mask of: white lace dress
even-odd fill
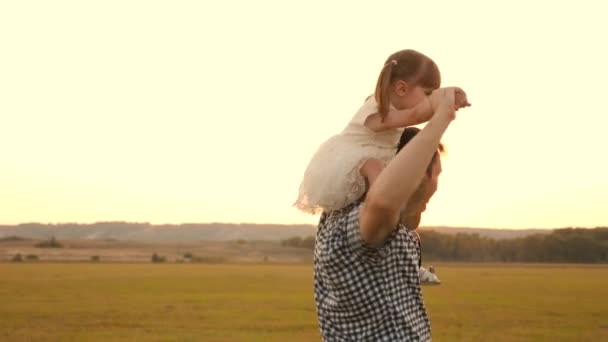
[[[375,132],[364,126],[367,117],[377,112],[377,105],[374,96],[370,96],[364,103],[341,133],[333,136],[324,142],[315,153],[308,164],[299,188],[299,195],[294,206],[304,212],[314,214],[324,211],[328,212],[340,209],[357,200],[365,193],[366,187],[365,179],[360,173],[360,168],[365,161],[370,158],[376,158],[388,163],[394,156],[403,128],[386,130],[381,132]]]

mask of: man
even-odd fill
[[[431,341],[430,324],[423,301],[418,274],[420,251],[416,234],[401,224],[403,208],[415,205],[412,196],[425,182],[421,182],[440,142],[441,137],[455,116],[455,97],[453,88],[445,88],[436,98],[435,113],[424,129],[411,139],[378,176],[363,199],[339,210],[322,214],[318,228],[314,258],[314,282],[316,307],[323,341]],[[360,173],[365,174],[367,167],[364,163]]]
[[[420,250],[420,237],[415,230],[417,229],[420,223],[422,212],[426,211],[426,205],[437,189],[438,185],[438,178],[442,170],[440,157],[440,153],[444,151],[444,146],[440,143],[436,152],[435,152],[423,178],[415,193],[409,198],[406,208],[402,212],[400,222],[408,229],[414,233],[418,241],[419,248]],[[421,285],[438,285],[441,283],[432,266],[428,270],[422,266],[422,259],[420,254],[419,263],[419,276]],[[421,130],[415,127],[408,127],[403,130],[397,150],[398,152]]]

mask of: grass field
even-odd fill
[[[0,341],[283,341],[320,341],[312,294],[312,269],[310,265],[101,264],[0,263]],[[425,299],[430,316],[434,341],[608,341],[608,266],[555,265],[436,264],[443,285],[424,288]]]

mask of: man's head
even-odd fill
[[[440,157],[440,153],[444,152],[444,146],[440,144],[431,161],[424,176],[417,189],[411,197],[402,213],[402,221],[408,228],[413,229],[417,228],[420,220],[421,215],[426,209],[426,205],[437,189],[438,185],[438,178],[442,170]],[[404,129],[398,146],[397,153],[421,130],[415,127],[409,127]]]

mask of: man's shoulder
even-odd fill
[[[340,209],[322,213],[319,223],[319,227],[326,226],[334,226],[338,225],[345,226],[359,226],[360,213],[363,203],[363,202],[359,200],[350,204],[345,207]]]
[[[361,209],[362,203],[358,201],[341,209],[322,213],[318,226],[316,244],[317,248],[329,253],[343,253],[351,250],[353,241],[357,241],[360,234],[359,214]]]
[[[361,213],[364,203],[361,199],[341,209],[322,213],[318,226],[319,230],[324,229],[334,231],[338,228],[343,231],[352,234],[360,234],[360,223]],[[416,237],[417,233],[409,229],[402,223],[398,223],[391,234],[387,236],[387,240],[391,240],[397,236],[400,236],[408,240],[417,240]]]
[[[358,200],[340,209],[335,210],[322,213],[322,217],[326,217],[328,219],[339,217],[350,216],[359,212],[363,204],[363,200]]]

